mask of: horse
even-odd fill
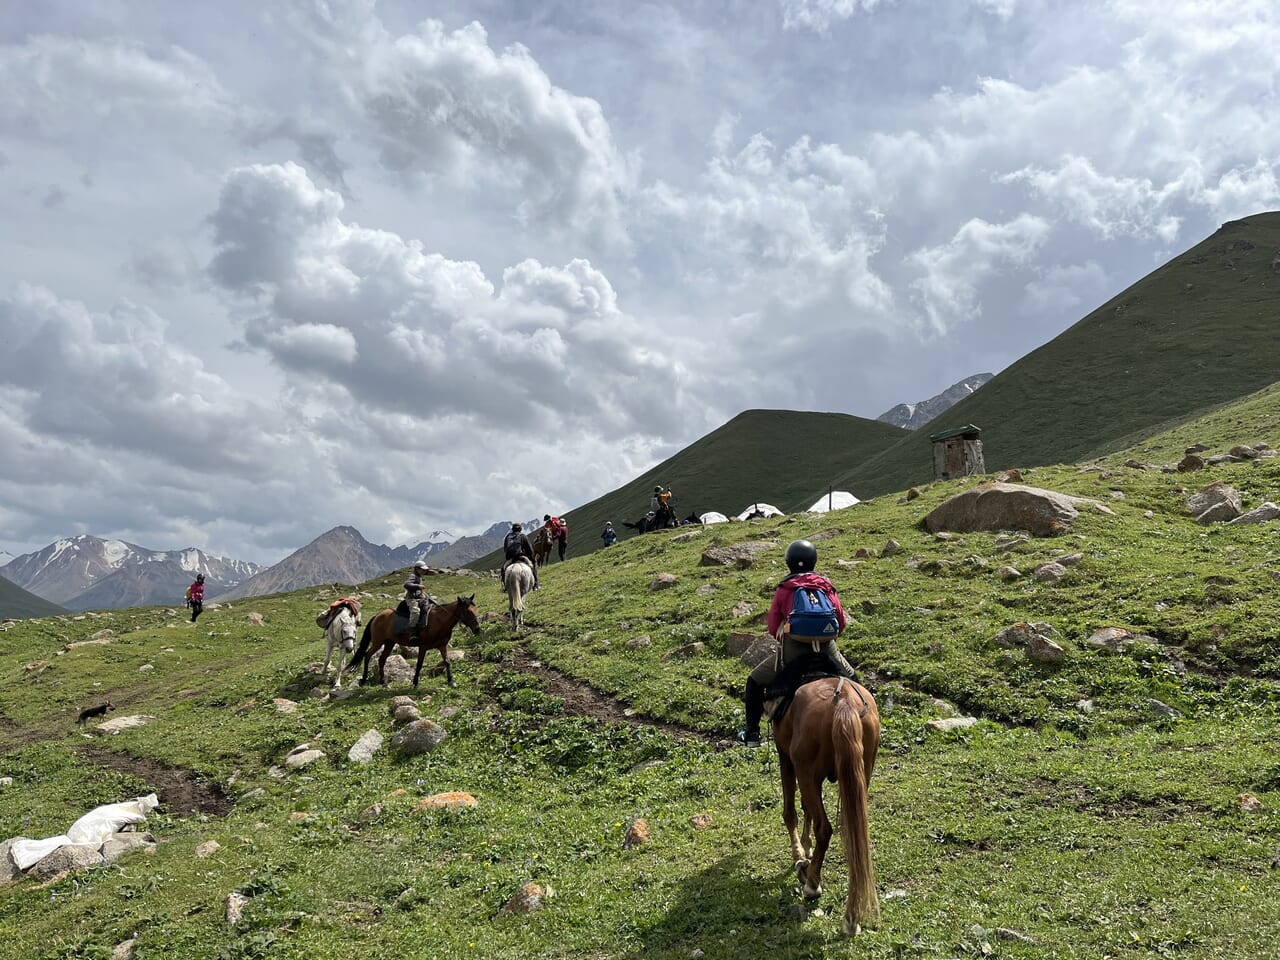
[[[519,632],[524,626],[524,598],[532,588],[534,583],[534,571],[525,557],[512,562],[507,566],[504,576],[504,588],[508,598],[511,623],[514,631]]]
[[[424,630],[404,634],[392,635],[394,612],[391,608],[382,609],[368,621],[362,636],[361,643],[347,669],[351,673],[363,661],[363,671],[359,682],[362,686],[367,682],[370,664],[375,653],[381,652],[378,663],[378,673],[384,686],[387,682],[383,671],[386,660],[395,645],[419,647],[412,687],[417,688],[425,654],[428,649],[438,649],[442,655],[448,686],[455,686],[449,659],[449,643],[454,627],[460,622],[478,636],[481,631],[474,602],[474,594],[470,597],[458,596],[455,602],[447,604],[432,604]]]
[[[680,525],[701,525],[701,516],[694,510],[690,515],[684,518],[680,521]]]
[[[325,638],[327,642],[326,657],[323,670],[324,676],[328,679],[330,662],[337,647],[338,653],[333,685],[335,689],[341,689],[341,678],[346,657],[354,649],[355,641],[360,625],[360,615],[347,604],[343,604],[325,628]]]
[[[552,549],[552,539],[548,527],[544,526],[538,529],[531,542],[534,553],[534,560],[537,566],[542,567],[547,563]]]
[[[833,830],[822,800],[823,780],[838,783],[840,829],[849,876],[842,930],[848,937],[857,934],[863,921],[871,925],[879,919],[879,907],[872,865],[869,834],[868,791],[880,739],[879,711],[871,694],[859,684],[846,678],[829,677],[801,685],[784,717],[773,727],[773,736],[779,755],[783,797],[783,819],[789,833],[796,876],[803,884],[803,897],[810,900],[821,896],[821,870]],[[805,822],[803,837],[798,836],[795,800],[798,782]]]
[[[655,512],[651,511],[634,523],[624,521],[623,526],[635,530],[641,534],[655,530],[671,528],[677,525],[673,514],[669,509]]]

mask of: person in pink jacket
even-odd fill
[[[744,698],[746,716],[745,729],[738,734],[739,741],[750,748],[761,744],[759,727],[763,712],[765,692],[779,672],[789,663],[806,654],[822,654],[834,662],[834,666],[852,678],[853,670],[836,646],[836,639],[846,626],[847,618],[835,588],[827,578],[814,572],[818,557],[816,547],[808,540],[796,540],[788,546],[785,557],[790,574],[777,585],[768,616],[768,632],[780,642],[778,654],[763,661],[751,673],[747,681]],[[795,605],[795,594],[801,590],[806,591],[825,612],[814,616],[819,628],[811,635],[803,635],[804,630],[791,622]],[[825,603],[816,597],[818,593],[825,597]]]

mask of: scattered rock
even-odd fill
[[[703,813],[694,815],[690,819],[690,824],[695,830],[702,831],[710,828],[713,824],[713,818],[708,814]]]
[[[398,723],[405,723],[415,721],[421,718],[421,713],[417,706],[413,704],[406,704],[396,708],[393,714],[394,721]]]
[[[705,583],[699,586],[695,592],[699,596],[706,596],[716,592],[718,588],[714,583]]]
[[[649,591],[660,591],[673,587],[677,584],[678,579],[674,574],[667,572],[661,572],[655,575],[649,586]]]
[[[502,914],[526,914],[541,909],[546,891],[542,886],[536,883],[531,882],[523,884],[517,893],[510,898],[499,911]]]
[[[306,743],[295,748],[287,754],[283,761],[286,768],[293,770],[300,769],[326,756],[323,751],[311,748]]]
[[[1092,714],[1095,709],[1094,701],[1089,698],[1082,698],[1076,702],[1075,706],[1078,711],[1085,714]]]
[[[1171,718],[1178,718],[1182,715],[1177,710],[1157,699],[1151,698],[1146,699],[1146,706],[1154,713]]]
[[[732,617],[739,619],[744,618],[751,615],[754,610],[754,605],[747,601],[740,601],[732,608]]]
[[[273,698],[272,702],[278,712],[286,714],[293,714],[297,712],[298,708],[298,704],[294,701],[284,698]]]
[[[1043,582],[1055,582],[1066,574],[1066,569],[1062,564],[1051,561],[1036,566],[1033,571],[1033,578],[1038,581]]]
[[[745,665],[752,669],[765,660],[776,655],[778,644],[773,638],[766,635],[756,637],[746,651],[741,654],[739,658]]]
[[[15,842],[26,838],[17,837],[0,842],[0,884],[5,884],[19,876],[21,872],[10,854],[10,849]]]
[[[363,734],[348,751],[348,760],[354,763],[363,764],[371,762],[374,756],[382,746],[384,741],[383,735],[377,729],[370,729]]]
[[[1102,628],[1094,632],[1085,642],[1086,646],[1114,653],[1126,650],[1133,646],[1133,634],[1126,628],[1111,626]]]
[[[900,543],[894,539],[890,538],[881,551],[881,556],[885,558],[891,558],[901,547]]]
[[[66,873],[101,866],[104,862],[99,844],[66,844],[54,850],[29,868],[28,875],[40,881],[46,881]]]
[[[705,643],[701,641],[696,641],[677,648],[663,655],[662,660],[685,659],[702,654],[705,650]]]
[[[264,619],[263,615],[257,612],[251,612],[246,615],[246,620],[252,624],[258,626],[264,625]]]
[[[1113,512],[1099,501],[1076,497],[1040,488],[998,482],[982,484],[949,498],[924,517],[925,528],[931,532],[947,531],[966,532],[1011,530],[1024,530],[1036,536],[1059,535],[1068,531],[1071,522],[1079,516],[1078,505],[1087,504],[1108,513]]]
[[[403,756],[412,756],[430,752],[440,745],[447,737],[446,730],[431,720],[425,718],[411,722],[397,732],[391,739],[391,747]]]
[[[231,925],[237,925],[243,917],[244,909],[248,902],[248,898],[239,892],[234,891],[227,895],[224,914],[226,922]]]
[[[111,960],[133,960],[138,937],[134,936],[121,942],[114,946],[111,955]]]
[[[101,851],[104,863],[110,863],[114,862],[126,854],[135,850],[141,850],[149,854],[155,852],[157,845],[157,839],[150,832],[115,832],[109,840],[102,844]]]
[[[215,840],[211,839],[197,845],[194,852],[196,857],[201,859],[209,857],[221,849],[221,845]]]
[[[734,566],[745,568],[752,566],[759,554],[777,550],[778,544],[773,541],[761,541],[714,547],[703,552],[699,563],[704,566]]]
[[[627,639],[624,644],[628,649],[635,650],[646,648],[651,645],[651,635],[643,634]]]
[[[978,722],[976,717],[949,717],[926,721],[925,726],[929,727],[935,730],[945,732],[954,730],[965,729],[974,726]]]
[[[1247,793],[1238,794],[1238,802],[1242,812],[1250,814],[1262,813],[1265,809],[1264,804],[1254,795]]]
[[[1176,466],[1176,472],[1191,472],[1203,469],[1205,466],[1205,461],[1199,456],[1189,452]]]
[[[1280,516],[1280,507],[1270,501],[1266,501],[1258,507],[1228,521],[1232,525],[1241,525],[1268,522]]]
[[[432,795],[421,800],[417,806],[416,810],[475,808],[479,806],[478,800],[468,793],[459,791],[451,791]]]
[[[13,782],[13,778],[9,776],[0,777],[0,789],[12,786]]]
[[[143,726],[155,720],[155,716],[147,715],[133,715],[113,718],[96,725],[94,729],[102,733],[114,735],[124,730]]]
[[[1002,581],[1009,581],[1020,578],[1022,573],[1013,566],[1005,565],[998,568],[997,575]]]
[[[1065,651],[1063,647],[1042,634],[1034,634],[1026,648],[1026,657],[1036,663],[1047,664],[1054,664],[1061,663],[1065,657]]]
[[[630,849],[636,847],[641,846],[650,842],[650,836],[647,822],[642,818],[637,818],[630,826],[623,844],[624,849]]]
[[[1198,523],[1206,524],[1216,522],[1224,522],[1239,516],[1242,512],[1242,503],[1240,493],[1223,481],[1215,481],[1195,493],[1186,500],[1186,507],[1189,513],[1196,517]]]

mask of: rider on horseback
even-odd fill
[[[537,566],[532,546],[520,522],[513,522],[510,531],[504,539],[504,560],[500,570],[500,580],[505,581],[505,575],[508,568],[513,562],[527,562],[534,574],[534,590],[538,589]]]
[[[669,489],[665,489],[660,485],[656,485],[650,503],[650,508],[653,518],[651,529],[665,528],[671,526],[673,517],[671,503],[672,493]]]
[[[425,627],[428,613],[431,602],[426,593],[421,576],[429,571],[425,561],[419,560],[414,564],[412,572],[404,583],[405,597],[409,618],[409,629],[411,633],[417,629]]]
[[[845,629],[846,617],[835,588],[827,578],[813,572],[818,558],[816,547],[808,540],[795,540],[786,549],[785,561],[790,572],[777,586],[768,615],[768,632],[780,641],[778,653],[759,664],[746,681],[745,696],[746,728],[738,734],[738,740],[748,747],[758,747],[762,743],[759,728],[763,712],[766,690],[785,666],[806,655],[824,655],[832,662],[832,673],[841,672],[850,677],[855,674],[837,647],[834,639]],[[802,590],[824,607],[833,618],[828,630],[812,636],[799,634],[799,628],[793,632],[791,618],[796,607],[795,594]]]

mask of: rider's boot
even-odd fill
[[[752,678],[748,677],[744,697],[745,712],[746,716],[744,729],[738,733],[738,740],[748,747],[759,747],[761,743],[760,726],[764,705],[764,687]]]

